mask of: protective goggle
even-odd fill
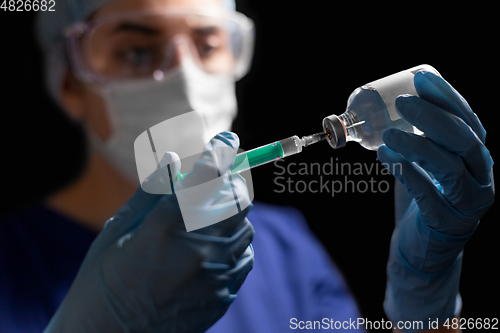
[[[231,75],[237,80],[244,76],[249,69],[253,52],[254,36],[254,26],[253,21],[241,13],[224,10],[204,9],[194,10],[170,8],[159,11],[128,12],[74,24],[66,30],[69,59],[73,70],[80,79],[87,82],[103,82],[115,80],[147,78],[151,77],[160,80],[169,70],[178,67],[182,52],[188,49],[190,55],[199,66],[208,73]]]

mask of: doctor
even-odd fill
[[[202,158],[195,163],[193,175],[218,167],[222,174],[229,169],[239,143],[236,135],[228,131],[237,111],[233,83],[247,72],[251,51],[251,21],[233,10],[235,4],[212,0],[163,0],[79,1],[58,1],[58,12],[41,14],[38,34],[47,58],[47,83],[49,91],[65,112],[85,126],[90,145],[87,168],[78,180],[47,200],[47,204],[15,215],[5,224],[18,227],[20,235],[34,235],[36,243],[19,237],[16,243],[31,260],[29,281],[20,279],[26,267],[10,263],[8,288],[14,291],[9,311],[11,331],[41,331],[59,307],[47,330],[122,331],[126,330],[202,332],[212,325],[208,332],[292,332],[294,321],[347,321],[361,316],[343,278],[297,211],[256,203],[224,222],[190,233],[183,232],[178,202],[174,195],[153,195],[139,189],[133,149],[134,138],[164,119],[203,107],[207,133],[212,139]],[[465,101],[443,80],[428,73],[418,73],[414,79],[420,98],[404,96],[397,99],[398,113],[426,133],[425,139],[395,131],[387,131],[379,155],[381,162],[403,164],[402,174],[395,175],[409,191],[398,198],[398,223],[392,240],[385,308],[392,322],[438,318],[440,324],[459,314],[460,300],[458,293],[462,248],[493,201],[492,159],[484,145],[485,131]],[[244,181],[235,179],[217,187],[217,199],[233,195],[232,188],[243,203],[249,198]],[[166,153],[154,175],[162,175],[178,165],[178,156]],[[215,158],[210,149],[224,148]],[[253,269],[240,290],[239,288],[253,264]],[[179,138],[188,128],[178,128]],[[39,225],[48,231],[40,236]],[[457,143],[457,135],[466,139]],[[182,149],[182,139],[175,143]]]

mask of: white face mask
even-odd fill
[[[96,138],[95,134],[89,133],[93,145],[109,161],[128,178],[138,185],[139,181],[134,152],[134,142],[139,135],[151,127],[168,119],[196,110],[203,115],[205,127],[202,122],[196,122],[187,126],[178,126],[164,134],[162,140],[169,142],[166,146],[169,151],[173,151],[182,156],[179,152],[193,150],[189,147],[203,147],[216,134],[230,129],[237,112],[234,77],[228,75],[224,76],[206,73],[187,58],[178,68],[172,70],[159,81],[152,79],[113,83],[103,86],[100,91],[106,103],[112,126],[112,136],[105,142]],[[158,151],[159,160],[165,151]]]

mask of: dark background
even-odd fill
[[[496,132],[497,94],[498,29],[488,8],[457,7],[437,9],[422,3],[414,7],[395,6],[383,7],[377,2],[367,4],[359,2],[337,4],[333,2],[314,2],[239,0],[237,8],[255,21],[257,35],[253,69],[237,86],[240,112],[234,126],[241,139],[241,147],[247,150],[293,135],[301,136],[321,131],[321,121],[326,115],[342,113],[351,92],[358,86],[404,69],[425,63],[432,65],[465,97],[488,131],[487,146],[495,160],[497,155],[498,139]],[[0,48],[1,144],[2,173],[4,181],[1,209],[4,215],[58,190],[77,176],[84,162],[81,132],[78,126],[69,122],[47,97],[42,88],[40,54],[34,43],[32,32],[33,13],[0,12]],[[386,279],[385,268],[393,225],[393,180],[391,176],[373,175],[352,176],[354,182],[374,180],[391,182],[391,190],[386,193],[341,193],[332,198],[331,193],[275,193],[281,189],[274,182],[280,170],[271,164],[252,171],[256,199],[274,204],[295,206],[303,212],[312,228],[342,271],[360,305],[363,316],[371,320],[379,320],[385,317],[382,306]],[[460,290],[464,301],[462,318],[491,318],[500,316],[500,295],[498,261],[498,213],[495,205],[484,217],[465,249]],[[300,155],[292,156],[281,164],[307,162],[329,163],[331,157],[341,163],[378,163],[375,152],[366,150],[354,142],[342,149],[334,150],[323,142],[307,148]],[[318,180],[318,175],[303,176],[291,176],[294,182]]]

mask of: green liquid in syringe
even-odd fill
[[[234,163],[231,169],[231,174],[236,174],[264,164],[269,163],[282,158],[302,152],[302,148],[325,139],[327,134],[323,132],[299,138],[298,136],[294,136],[265,145],[236,155]],[[184,178],[188,173],[178,175],[178,180]]]

